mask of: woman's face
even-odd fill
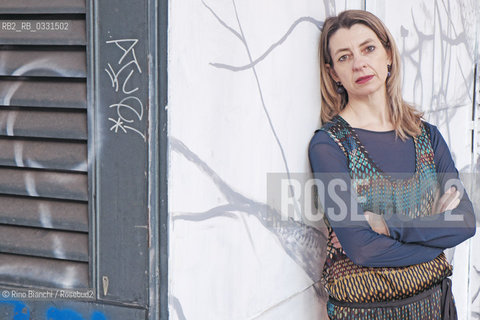
[[[329,48],[332,59],[332,66],[327,64],[327,69],[334,80],[341,82],[348,94],[350,99],[354,97],[360,98],[368,96],[385,89],[385,84],[388,71],[387,65],[391,64],[391,58],[389,52],[387,52],[374,32],[369,28],[362,24],[355,24],[350,29],[342,28],[338,30],[330,37],[329,44]]]

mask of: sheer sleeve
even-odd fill
[[[432,260],[443,251],[439,248],[425,246],[418,244],[407,244],[373,231],[364,217],[362,209],[351,190],[349,172],[346,155],[325,131],[317,131],[309,144],[309,158],[312,171],[317,182],[320,200],[327,218],[338,238],[347,256],[355,263],[363,266],[380,267],[392,267],[412,265]]]
[[[386,222],[390,232],[390,236],[395,239],[407,243],[419,243],[427,246],[438,247],[443,249],[453,247],[473,236],[476,230],[476,224],[473,206],[464,187],[459,178],[458,170],[456,168],[448,147],[437,127],[427,124],[431,133],[431,140],[434,153],[434,158],[440,189],[443,194],[453,183],[462,194],[461,200],[456,209],[427,217],[412,219],[398,214],[392,215]]]

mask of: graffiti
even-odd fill
[[[248,198],[232,188],[206,163],[194,153],[184,144],[174,137],[170,137],[170,146],[173,151],[180,154],[197,167],[212,180],[222,195],[228,200],[228,204],[212,208],[204,212],[178,213],[173,213],[172,220],[201,221],[221,217],[236,219],[241,215],[246,214],[256,217],[264,227],[274,234],[279,240],[284,250],[308,275],[314,284],[320,281],[322,269],[322,252],[326,245],[326,235],[320,230],[314,227],[309,226],[300,221],[282,219],[280,212],[264,203],[258,202]],[[250,237],[250,244],[255,251],[255,242]]]
[[[4,74],[12,76],[16,81],[3,81],[0,90],[0,103],[5,106],[13,106],[14,108],[3,108],[0,117],[0,130],[2,134],[11,137],[22,137],[18,139],[10,139],[13,151],[7,159],[10,159],[12,165],[19,167],[52,169],[62,165],[64,170],[87,171],[87,159],[79,156],[73,161],[52,163],[47,157],[43,157],[36,151],[32,150],[30,142],[24,137],[41,137],[45,136],[45,131],[25,131],[25,119],[39,115],[33,126],[43,126],[52,133],[55,124],[48,125],[49,114],[57,116],[56,112],[31,111],[26,108],[15,108],[18,104],[17,98],[21,97],[22,93],[30,89],[28,77],[40,74],[58,78],[72,78],[85,76],[80,66],[81,62],[75,63],[70,68],[67,57],[58,59],[58,55],[47,56],[44,52],[37,57],[30,55],[16,57],[18,54],[16,50],[5,50],[0,52],[0,69]],[[16,283],[30,282],[32,278],[37,277],[46,281],[55,286],[65,286],[78,285],[79,269],[75,267],[61,270],[47,274],[39,267],[29,265],[23,262],[9,260],[5,259],[1,265],[1,276],[8,278],[13,276]],[[33,197],[37,197],[42,194],[41,181],[33,171],[24,170],[22,175],[18,177],[19,188],[14,192]],[[53,228],[52,215],[49,207],[38,202],[38,226],[45,228]],[[0,303],[0,307],[11,306],[15,315],[15,320],[30,319],[30,311],[20,302],[9,301]],[[54,256],[58,258],[64,257],[63,241],[54,235],[49,244]],[[0,318],[4,319],[2,313]],[[75,113],[76,116],[82,113]],[[68,112],[63,112],[64,116]]]
[[[144,109],[142,101],[138,97],[133,94],[140,90],[138,86],[133,86],[132,76],[135,72],[143,73],[137,59],[135,52],[135,47],[138,43],[138,39],[122,39],[118,40],[110,40],[105,42],[108,44],[115,44],[117,48],[121,50],[122,54],[116,63],[120,66],[117,71],[109,61],[104,71],[108,74],[112,87],[116,93],[120,93],[126,96],[118,102],[108,106],[116,111],[116,115],[107,119],[113,123],[109,130],[115,133],[121,132],[126,133],[132,131],[139,135],[146,141],[146,137],[139,128],[143,120]]]
[[[9,306],[13,306],[13,313],[11,318],[9,319],[14,320],[30,320],[30,312],[29,308],[25,305],[25,303],[18,301],[1,301],[0,299],[0,306],[4,305]],[[4,316],[3,312],[2,312],[1,316]]]
[[[311,285],[303,290],[302,292],[312,288],[317,296],[323,301],[327,299],[325,291],[320,284],[324,257],[324,250],[327,240],[325,231],[305,224],[301,221],[296,221],[291,218],[287,220],[283,219],[280,212],[267,204],[250,199],[236,190],[225,181],[203,160],[183,143],[174,137],[170,137],[170,146],[172,151],[181,155],[209,177],[222,195],[229,203],[217,206],[202,212],[172,212],[172,221],[181,220],[195,222],[206,221],[210,219],[225,218],[240,220],[246,215],[255,217],[269,232],[276,236],[285,252],[296,264],[302,268],[312,281]],[[179,319],[186,319],[182,305],[178,298],[170,296],[169,304]],[[243,223],[249,236],[249,244],[254,252],[256,252],[255,242],[247,225]],[[284,301],[301,293],[295,292]]]
[[[233,7],[235,14],[236,22],[238,27],[238,31],[231,27],[216,14],[214,10],[210,7],[202,0],[203,5],[206,7],[219,23],[237,38],[238,38],[245,48],[246,55],[248,56],[249,64],[242,66],[235,66],[219,63],[211,63],[211,65],[217,68],[221,68],[236,72],[250,69],[253,73],[260,97],[262,107],[272,133],[280,151],[281,155],[288,178],[290,181],[290,171],[284,150],[272,121],[270,114],[265,101],[261,84],[256,69],[256,65],[263,60],[276,48],[286,41],[295,28],[302,22],[308,22],[313,24],[320,30],[323,25],[322,22],[311,17],[303,17],[296,20],[281,38],[281,39],[272,44],[266,51],[257,58],[253,59],[250,48],[242,28],[242,25],[238,13],[237,6],[235,0],[232,1]],[[300,210],[295,202],[295,211],[297,215],[300,215]],[[290,187],[291,194],[294,195],[294,190]]]
[[[65,308],[66,309],[60,309],[56,307],[49,307],[45,313],[45,317],[42,319],[49,320],[107,320],[106,316],[102,313],[98,311],[94,311],[89,318],[83,317],[81,314],[74,310]],[[8,308],[5,310],[0,309],[0,315],[1,315],[4,320],[31,320],[31,313],[30,309],[24,302],[18,301],[4,301],[0,300],[0,308],[4,306]],[[8,311],[13,307],[13,313]],[[11,318],[4,318],[7,314]]]
[[[17,77],[27,76],[33,72],[41,70],[47,70],[51,76],[60,77],[69,77],[79,75],[74,73],[60,69],[53,58],[40,58],[29,62],[12,71],[12,76],[19,76]],[[25,118],[24,111],[12,110],[6,109],[0,116],[0,131],[9,136],[15,137],[15,128],[19,118]],[[21,141],[14,141],[14,157],[15,165],[19,167],[42,168],[49,168],[49,165],[37,160],[26,157],[24,153],[24,146],[25,142]],[[12,85],[1,89],[0,98],[0,104],[6,106],[10,106],[12,101],[15,97],[15,95],[22,87],[25,81],[15,81]],[[80,162],[72,163],[63,169],[75,171],[87,171],[87,159]],[[28,194],[34,196],[39,196],[35,189],[35,181],[30,177],[26,177],[25,181]],[[8,61],[12,53],[0,53],[0,59]]]
[[[313,287],[318,297],[325,300],[325,294],[323,290],[317,290],[317,284],[320,280],[323,262],[323,249],[326,245],[326,238],[323,231],[299,221],[281,219],[280,211],[264,203],[253,200],[236,190],[219,176],[208,164],[194,153],[181,141],[170,136],[170,146],[172,151],[180,154],[204,173],[211,180],[228,203],[214,207],[202,212],[172,212],[172,221],[204,221],[221,217],[242,221],[248,235],[249,243],[253,251],[257,252],[254,238],[244,220],[244,216],[254,216],[270,232],[276,236],[285,252],[291,258],[302,268],[313,282],[306,290]],[[295,20],[280,38],[271,44],[267,50],[255,57],[252,56],[249,44],[242,29],[242,24],[238,14],[236,2],[232,0],[236,27],[232,27],[219,17],[213,9],[202,0],[202,3],[219,24],[240,41],[243,46],[247,61],[244,65],[236,66],[225,63],[213,62],[209,64],[215,68],[235,72],[249,71],[253,73],[261,108],[280,152],[285,170],[290,178],[290,172],[286,154],[270,115],[270,108],[264,98],[263,87],[257,73],[257,66],[269,56],[274,50],[278,50],[288,39],[300,24],[311,24],[317,30],[321,29],[323,22],[312,17],[301,17]],[[185,314],[179,299],[171,295],[170,306],[179,319],[185,319]],[[334,1],[324,1],[325,12],[332,13],[336,11]],[[294,292],[292,297],[300,293]]]
[[[220,63],[211,63],[212,67],[221,68],[236,72],[250,69],[266,58],[271,52],[285,42],[297,26],[304,22],[308,22],[316,26],[320,30],[323,26],[323,22],[315,19],[311,17],[301,17],[296,20],[290,27],[286,33],[277,41],[270,45],[268,49],[258,57],[249,63],[245,65],[239,66],[234,66],[226,64]],[[241,40],[243,40],[241,36],[234,30],[229,27],[222,21],[219,18],[212,10],[212,9],[207,6],[207,7],[216,17],[222,25],[223,25],[233,33]]]
[[[53,307],[52,307],[47,310],[46,315],[46,320],[106,320],[106,317],[101,313],[97,311],[93,312],[90,318],[89,319],[85,318],[81,315],[75,311],[67,309],[60,309]]]
[[[220,216],[235,218],[235,212],[243,212],[256,216],[266,228],[271,231],[279,238],[286,253],[294,259],[308,274],[315,284],[320,279],[321,257],[321,252],[326,240],[322,232],[301,222],[292,220],[282,221],[280,212],[276,209],[249,199],[235,191],[212,170],[206,163],[191,152],[181,141],[171,138],[171,144],[172,148],[200,167],[214,182],[228,200],[230,204],[210,209],[203,213],[175,215],[174,219],[182,219],[199,221]],[[261,104],[269,126],[280,152],[288,178],[290,179],[290,172],[286,155],[273,123],[267,106],[265,102],[262,86],[257,73],[256,66],[263,61],[275,50],[285,43],[297,27],[303,23],[312,24],[317,30],[321,30],[323,22],[312,17],[306,16],[297,18],[279,39],[275,41],[262,53],[256,57],[252,56],[250,47],[243,31],[235,0],[232,0],[233,9],[237,28],[232,27],[219,16],[206,2],[202,0],[204,6],[221,26],[226,29],[241,42],[244,48],[248,63],[238,66],[215,62],[209,64],[213,67],[238,72],[249,70],[253,73]],[[331,15],[337,11],[335,1],[323,1],[326,16]],[[300,209],[296,208],[297,214]]]
[[[408,82],[413,82],[412,90],[409,94],[414,103],[420,106],[426,113],[427,119],[437,125],[444,126],[446,130],[446,141],[450,146],[454,138],[449,124],[457,112],[473,101],[471,94],[474,83],[474,72],[473,68],[464,73],[464,66],[474,61],[464,62],[460,57],[464,56],[473,58],[473,42],[469,38],[470,20],[464,18],[458,23],[451,18],[452,7],[457,7],[449,1],[434,1],[432,9],[426,8],[425,4],[421,4],[421,10],[411,12],[412,29],[401,24],[400,31],[399,48],[401,52],[403,63],[402,75],[407,73],[406,68],[408,64],[413,66],[414,73],[403,79],[403,88],[408,89]],[[457,5],[462,17],[467,17],[473,6],[467,4]],[[429,16],[429,21],[432,21],[431,31],[425,31],[424,16]],[[418,39],[414,46],[408,47],[406,43],[408,38]],[[461,70],[461,80],[462,86],[458,86],[459,78],[451,73]],[[430,68],[431,74],[425,73],[425,65]],[[433,47],[433,56],[427,53]],[[423,11],[418,19],[415,14]]]
[[[182,308],[180,301],[175,297],[171,295],[169,298],[169,302],[172,307],[174,312],[175,312],[176,316],[179,320],[186,320],[186,317]]]
[[[115,124],[109,129],[112,131],[118,132],[118,129],[121,129],[125,134],[127,129],[134,131],[145,139],[145,136],[138,130],[130,126],[124,125],[124,122],[130,123],[135,121],[129,118],[128,113],[133,113],[140,121],[143,117],[143,106],[141,101],[136,97],[129,96],[121,100],[119,103],[110,105],[110,108],[115,107],[117,111],[118,119],[108,118]]]
[[[114,70],[110,63],[107,64],[109,69],[105,69],[110,78],[112,82],[112,86],[115,87],[115,92],[118,92],[119,86],[119,81],[118,77],[126,68],[132,64],[135,66],[139,73],[143,73],[139,65],[136,57],[134,48],[138,41],[137,39],[125,39],[123,40],[115,40],[105,42],[107,43],[115,43],[123,52],[122,57],[118,60],[118,64],[122,64],[123,61],[128,54],[131,53],[132,60],[125,64],[116,72]],[[126,77],[123,83],[122,88],[122,92],[126,94],[130,94],[140,89],[137,87],[129,91],[125,89],[128,82],[135,70],[130,68],[130,73]],[[131,42],[130,46],[126,48],[120,44],[126,42]]]

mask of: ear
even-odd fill
[[[327,63],[326,65],[325,63],[325,67],[331,77],[335,82],[339,82],[339,78],[336,73],[334,69],[331,65]]]
[[[389,65],[392,65],[392,59],[393,61],[392,57],[392,53],[390,48],[388,51],[387,49],[387,57],[388,61],[387,59]]]

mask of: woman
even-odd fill
[[[436,127],[421,120],[422,114],[404,101],[401,96],[400,57],[394,39],[379,19],[369,12],[350,10],[325,20],[319,44],[322,100],[321,116],[323,127],[314,134],[309,147],[309,158],[313,173],[322,183],[319,194],[329,230],[329,238],[323,276],[324,284],[329,294],[327,309],[330,319],[457,319],[450,287],[451,267],[442,250],[453,247],[475,234],[475,219],[472,204],[458,179],[458,174],[445,141]]]

